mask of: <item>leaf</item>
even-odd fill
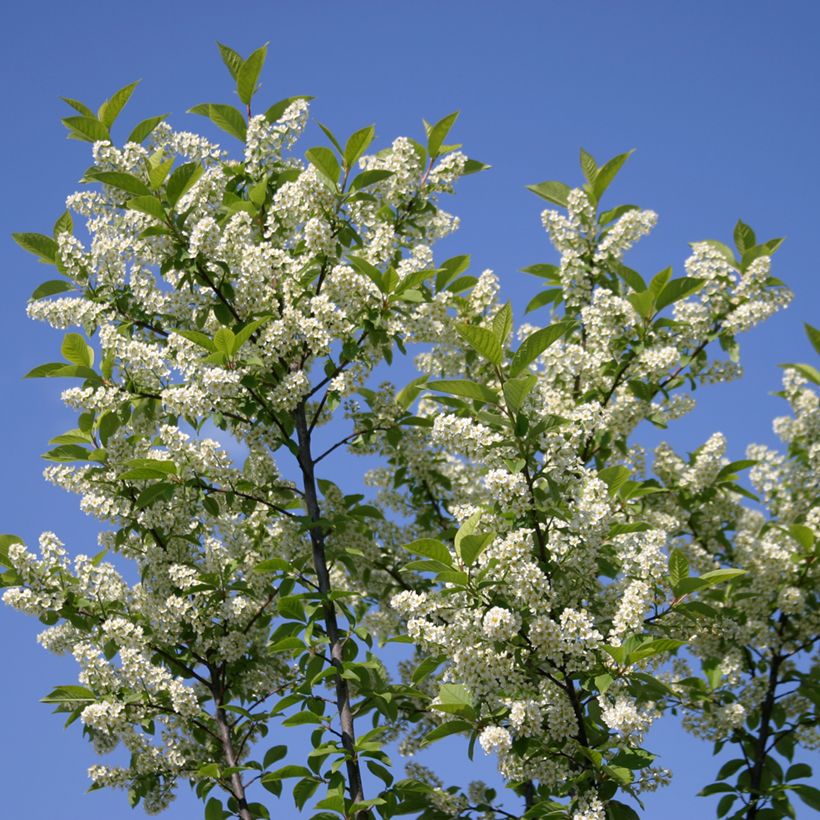
[[[218,48],[223,61],[231,74],[232,78],[236,81],[240,69],[244,61],[240,54],[233,49],[217,41]]]
[[[278,121],[292,103],[300,99],[308,101],[315,99],[311,96],[305,95],[296,95],[298,96],[289,97],[279,101],[268,108],[264,115],[268,122],[272,124]]]
[[[804,323],[804,327],[807,335],[813,347],[818,354],[820,354],[820,331],[807,323]]]
[[[45,299],[46,296],[53,296],[57,293],[64,293],[70,290],[74,290],[74,285],[64,279],[51,279],[47,282],[43,282],[43,284],[36,288],[29,298],[34,302],[40,299]]]
[[[382,293],[386,293],[387,289],[384,277],[379,269],[363,258],[351,255],[347,258],[356,270],[370,278],[377,287]]]
[[[741,256],[748,250],[752,248],[756,245],[756,237],[754,231],[739,219],[734,229],[733,237],[737,248]]]
[[[340,167],[336,157],[330,149],[324,146],[320,146],[306,150],[306,157],[324,179],[335,189],[338,184],[340,172]]]
[[[132,459],[127,462],[128,469],[118,477],[123,480],[148,480],[160,478],[165,478],[169,475],[176,474],[177,470],[176,466],[173,461],[144,458]]]
[[[508,301],[501,309],[497,311],[492,321],[492,328],[500,344],[504,345],[511,331],[513,322],[511,305]]]
[[[158,124],[164,120],[167,115],[160,115],[141,120],[134,128],[129,135],[126,141],[127,142],[140,144],[151,134]]]
[[[262,325],[270,321],[271,316],[265,316],[255,320],[251,321],[245,324],[240,331],[236,333],[234,345],[234,350],[238,351]]]
[[[678,548],[674,548],[670,553],[669,562],[669,575],[670,583],[673,588],[677,587],[684,579],[689,577],[689,564],[687,559],[683,552]]]
[[[194,113],[208,117],[213,123],[226,132],[244,142],[246,138],[247,125],[241,112],[233,106],[224,104],[204,103],[189,109],[189,113]]]
[[[176,331],[181,336],[197,344],[211,352],[215,351],[216,347],[210,337],[203,333],[198,331],[185,330]]]
[[[94,119],[96,118],[93,110],[81,102],[67,97],[61,97],[62,100],[83,116]]]
[[[250,105],[251,100],[256,90],[259,77],[265,62],[267,51],[267,43],[253,52],[243,63],[235,76],[238,96],[243,103]]]
[[[502,349],[500,344],[494,334],[488,329],[472,325],[460,324],[455,327],[460,336],[484,358],[494,365],[500,365],[502,360]]]
[[[440,541],[430,538],[423,538],[412,542],[404,547],[409,552],[426,557],[445,565],[449,567],[453,567],[452,555],[445,545]]]
[[[514,354],[510,364],[510,375],[514,377],[524,370],[546,349],[570,330],[573,325],[567,322],[554,324],[536,331],[525,340]]]
[[[421,741],[422,745],[426,745],[434,741],[457,733],[470,732],[474,728],[473,724],[464,720],[448,721],[437,726],[426,734]]]
[[[609,160],[599,169],[592,187],[593,194],[596,199],[600,199],[624,164],[629,157],[634,153],[634,149],[616,156]]]
[[[811,808],[820,812],[820,790],[807,784],[797,784],[793,785],[789,784],[786,788],[794,791],[801,800],[803,802]]]
[[[221,801],[215,797],[211,797],[207,802],[205,808],[205,815],[204,813],[205,820],[223,820],[223,809]]]
[[[126,202],[126,207],[130,210],[134,210],[148,215],[161,222],[166,222],[166,213],[159,199],[155,196],[141,196],[130,199]]]
[[[675,302],[685,298],[700,290],[706,280],[696,278],[686,277],[682,277],[677,279],[672,280],[666,284],[660,292],[655,301],[655,310],[660,311],[665,307]]]
[[[76,116],[62,119],[63,124],[69,129],[71,138],[89,142],[106,141],[110,141],[110,134],[107,127],[97,119],[91,116]]]
[[[109,99],[108,99],[101,104],[97,113],[97,117],[104,126],[110,129],[119,114],[127,103],[139,82],[138,80],[116,91]]]
[[[70,333],[65,336],[61,346],[61,352],[65,359],[75,365],[91,368],[94,362],[94,351],[85,341],[81,335],[74,333]]]
[[[358,160],[370,144],[375,136],[375,127],[371,125],[355,132],[349,137],[345,146],[343,155],[345,164],[348,169],[353,168]]]
[[[27,374],[24,378],[68,377],[82,378],[92,380],[101,381],[99,375],[88,367],[71,365],[60,362],[44,364],[36,367]]]
[[[677,585],[673,586],[673,590],[676,596],[681,597],[690,593],[711,587],[721,583],[727,582],[746,573],[746,570],[732,569],[720,569],[709,572],[697,577],[689,577],[685,578]]]
[[[282,725],[288,727],[302,725],[316,725],[324,723],[324,719],[322,716],[309,711],[301,711],[289,717],[282,721]],[[284,769],[299,768],[297,767],[284,767]]]
[[[58,704],[67,703],[92,703],[96,702],[96,697],[92,691],[85,687],[77,685],[63,685],[57,687],[48,695],[40,700],[44,703],[54,703]]]
[[[436,288],[438,292],[446,287],[454,278],[468,269],[471,259],[470,255],[459,255],[443,262],[436,277]]]
[[[71,233],[73,230],[73,220],[70,211],[65,210],[55,222],[52,233],[56,241],[59,234],[64,232]]]
[[[231,356],[234,352],[236,348],[236,336],[230,328],[222,327],[214,333],[213,342],[215,350],[222,353],[226,356]]]
[[[459,554],[465,566],[470,567],[487,547],[492,543],[496,536],[496,532],[489,532],[487,533],[466,535],[461,539],[458,549]]]
[[[50,237],[37,233],[13,233],[12,236],[16,243],[25,250],[39,257],[41,261],[52,264],[55,263],[58,249],[56,241]]]
[[[136,508],[143,509],[153,504],[160,499],[168,501],[173,497],[174,491],[174,485],[163,482],[158,482],[147,487],[141,492],[136,501]]]
[[[530,300],[525,309],[525,315],[535,310],[551,303],[556,303],[560,301],[562,297],[562,290],[559,288],[552,288],[540,292]]]
[[[267,769],[274,763],[286,756],[287,752],[287,746],[283,745],[276,745],[269,748],[265,754],[263,760],[263,768]]]
[[[437,157],[441,150],[442,145],[453,125],[459,116],[459,112],[453,112],[440,120],[430,128],[428,135],[428,144],[427,149],[431,158]]]
[[[557,181],[546,181],[536,184],[527,186],[528,190],[551,202],[560,206],[566,207],[568,202],[568,198],[571,188],[567,185]]]
[[[480,401],[492,404],[497,404],[499,399],[498,394],[490,388],[475,382],[464,380],[438,380],[440,381],[429,382],[428,386],[433,389],[442,392],[461,397]]]
[[[685,641],[667,638],[659,638],[650,640],[642,644],[636,649],[628,653],[629,661],[631,663],[662,653],[670,652],[684,645]]]
[[[594,183],[598,170],[597,164],[591,155],[581,147],[580,150],[580,166],[585,178],[590,184]]]
[[[366,170],[357,175],[351,182],[350,187],[350,191],[356,191],[374,184],[390,177],[394,175],[394,172],[384,169],[373,169]]]
[[[58,462],[88,461],[90,456],[90,451],[82,446],[75,444],[63,444],[44,454],[42,458],[46,460]]]
[[[820,385],[820,372],[814,367],[810,365],[801,363],[788,363],[778,365],[783,368],[790,368],[794,369],[810,381],[816,384]]]
[[[440,686],[437,700],[430,705],[433,709],[466,717],[471,717],[475,714],[472,695],[465,685],[457,683],[445,683]]]
[[[203,167],[198,163],[194,162],[189,162],[180,166],[173,171],[167,182],[165,195],[170,207],[174,207],[182,196],[189,190],[200,177],[204,171]]]
[[[94,171],[86,175],[89,179],[100,182],[138,196],[147,196],[151,195],[151,190],[144,182],[132,174],[116,171]]]
[[[538,380],[537,376],[533,374],[526,375],[507,380],[503,385],[503,390],[507,406],[513,413],[517,413],[526,398],[534,387]]]
[[[439,657],[428,657],[423,660],[416,668],[413,672],[411,678],[412,683],[416,684],[428,678],[445,660]]]

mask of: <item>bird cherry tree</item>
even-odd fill
[[[736,336],[787,304],[790,293],[769,271],[779,239],[761,243],[742,222],[735,231],[736,252],[716,241],[695,243],[682,278],[667,269],[648,279],[622,262],[627,249],[654,226],[655,213],[632,206],[598,207],[628,154],[601,165],[582,151],[583,186],[543,182],[532,190],[567,212],[546,210],[542,220],[561,260],[528,268],[547,284],[527,308],[547,315],[544,325],[518,327],[491,271],[472,276],[466,255],[435,263],[431,246],[459,223],[438,204],[462,176],[486,168],[446,142],[457,115],[427,125],[423,141],[400,137],[374,154],[372,125],[341,141],[322,125],[327,145],[298,149],[311,100],[300,96],[255,108],[265,46],[246,57],[219,45],[241,106],[206,102],[191,109],[240,142],[236,152],[154,117],[139,123],[120,144],[111,133],[136,84],[124,87],[95,110],[70,98],[69,136],[92,144],[93,163],[51,234],[16,233],[17,242],[59,273],[34,291],[27,312],[64,333],[60,360],[35,367],[30,377],[75,379],[61,399],[77,413],[77,427],[51,439],[46,480],[80,496],[81,509],[104,524],[95,555],[75,554],[52,531],[41,534],[37,555],[11,534],[0,541],[6,603],[43,621],[42,646],[77,659],[80,680],[55,687],[43,700],[78,721],[100,755],[124,748],[120,763],[91,766],[92,788],[119,787],[151,813],[165,809],[180,781],[189,781],[204,804],[206,819],[271,817],[264,800],[288,793],[313,818],[635,818],[640,794],[669,780],[642,741],[652,721],[668,710],[683,711],[687,728],[741,752],[704,792],[726,791],[718,813],[751,818],[789,815],[789,793],[816,802],[801,761],[784,771],[776,760],[811,742],[813,681],[805,659],[817,634],[814,590],[818,440],[817,374],[808,364],[788,367],[784,391],[796,416],[776,422],[789,453],[751,447],[749,461],[728,463],[720,435],[686,459],[662,445],[650,467],[635,434],[642,422],[665,426],[692,409],[688,387],[738,376]],[[496,755],[509,795],[480,784],[447,786],[416,763],[400,778],[389,751],[409,752],[451,734]],[[351,490],[334,458],[345,449],[382,459],[366,476],[372,498]],[[419,376],[399,390],[373,373],[416,343]],[[415,656],[395,669],[378,649],[387,640],[416,644]],[[749,466],[765,510],[737,478]]]

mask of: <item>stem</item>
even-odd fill
[[[331,650],[331,663],[335,670],[336,703],[340,721],[342,746],[347,754],[346,766],[350,796],[354,803],[364,800],[361,772],[355,746],[355,734],[350,692],[346,679],[342,677],[343,667],[343,639],[338,625],[335,606],[327,596],[331,589],[325,546],[325,534],[321,525],[315,523],[309,531],[312,546],[314,567],[318,581],[319,591],[324,598],[322,604],[325,627]],[[311,521],[318,522],[321,517],[314,473],[314,460],[311,454],[311,444],[304,399],[294,413],[298,438],[299,462],[302,473],[307,513]],[[368,812],[359,812],[358,817],[362,820],[368,816]]]
[[[767,689],[761,708],[760,729],[755,743],[754,760],[750,774],[750,788],[751,796],[746,815],[747,820],[753,820],[757,818],[761,807],[762,797],[760,790],[765,762],[767,755],[767,744],[771,729],[771,720],[776,698],[776,692],[780,667],[784,659],[780,654],[773,654],[769,674]]]
[[[232,738],[225,711],[216,697],[218,693],[214,692],[217,703],[215,718],[226,761],[229,767],[235,767],[237,763],[237,757],[234,750]],[[246,798],[244,786],[239,772],[235,772],[230,776],[231,792],[237,801],[239,808],[238,814],[241,820],[253,820]]]

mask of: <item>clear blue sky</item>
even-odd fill
[[[49,272],[11,243],[11,231],[47,231],[90,160],[86,145],[63,140],[61,94],[93,104],[137,77],[143,82],[123,118],[130,123],[155,113],[172,112],[171,123],[190,128],[201,124],[184,109],[203,101],[230,101],[229,79],[213,45],[218,38],[245,53],[267,40],[271,43],[262,96],[272,101],[294,94],[314,94],[313,115],[343,135],[374,121],[383,145],[399,134],[420,135],[422,117],[434,120],[457,108],[463,113],[452,135],[493,170],[465,181],[450,208],[462,217],[462,230],[440,247],[440,254],[471,253],[476,267],[497,270],[519,316],[537,284],[518,270],[525,265],[553,259],[539,220],[541,204],[524,186],[547,178],[579,183],[577,156],[580,144],[600,159],[637,147],[612,196],[659,211],[660,225],[629,259],[646,274],[673,263],[679,276],[689,241],[728,237],[739,216],[763,237],[788,236],[774,270],[796,293],[791,309],[742,339],[745,381],[699,391],[699,410],[666,434],[678,448],[693,448],[718,428],[728,434],[732,456],[739,457],[749,441],[772,441],[770,421],[783,407],[768,394],[779,387],[778,362],[809,359],[801,322],[820,323],[817,258],[820,121],[818,98],[820,3],[803,1],[704,0],[674,3],[528,0],[500,3],[485,0],[301,2],[150,0],[135,2],[12,2],[3,10],[3,195],[0,260],[7,289],[2,305],[0,383],[5,468],[0,472],[0,531],[18,533],[34,544],[41,529],[55,530],[74,551],[94,552],[96,523],[81,516],[76,500],[44,484],[39,456],[49,438],[74,425],[53,382],[20,380],[34,365],[54,359],[60,335],[26,319],[25,300]],[[2,816],[90,820],[130,815],[124,795],[100,792],[85,796],[85,769],[95,758],[76,725],[66,731],[38,700],[53,685],[75,681],[73,662],[48,655],[33,642],[39,624],[0,607],[4,657],[0,694],[5,707],[0,759],[4,780]],[[649,800],[646,817],[670,819],[711,816],[710,802],[693,796],[716,769],[710,749],[666,724],[652,738],[676,776],[675,786]],[[492,761],[478,759],[471,769],[441,749],[431,760],[449,783],[489,775]],[[185,793],[166,815],[175,819],[201,816]],[[296,816],[284,800],[277,818]]]

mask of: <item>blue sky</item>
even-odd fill
[[[117,88],[139,77],[143,82],[122,118],[130,124],[152,114],[172,112],[171,123],[193,129],[202,123],[183,111],[199,101],[230,101],[231,86],[213,43],[219,39],[246,53],[266,40],[271,42],[261,98],[272,101],[295,94],[314,94],[313,115],[342,135],[375,121],[382,146],[399,134],[419,136],[423,117],[434,120],[458,108],[463,113],[452,134],[470,154],[494,167],[465,181],[448,207],[461,217],[462,229],[438,248],[439,258],[470,252],[476,269],[494,268],[519,317],[538,283],[518,271],[525,265],[554,259],[538,218],[542,205],[524,186],[547,178],[580,183],[577,155],[581,144],[600,160],[630,148],[638,149],[611,192],[612,202],[634,202],[661,214],[658,228],[629,258],[630,265],[650,274],[672,263],[680,276],[689,241],[729,237],[739,216],[763,237],[789,237],[775,258],[775,271],[796,293],[791,308],[741,340],[746,373],[743,382],[698,390],[698,411],[663,434],[680,449],[694,448],[718,428],[727,434],[732,457],[740,457],[749,441],[772,442],[771,419],[784,409],[769,393],[779,387],[778,362],[810,360],[801,323],[819,324],[820,280],[816,272],[817,190],[820,183],[818,88],[820,4],[806,0],[782,3],[754,0],[533,2],[349,0],[345,2],[155,2],[46,2],[9,4],[4,11],[2,65],[4,198],[0,218],[0,260],[7,289],[0,326],[0,386],[5,468],[0,473],[0,531],[18,533],[34,544],[41,529],[55,530],[74,551],[94,552],[96,524],[79,513],[76,500],[44,484],[39,456],[49,438],[74,425],[52,382],[20,379],[34,365],[54,359],[60,335],[25,318],[25,300],[48,273],[9,239],[11,231],[48,231],[90,159],[86,145],[64,140],[62,94],[96,105]],[[0,687],[6,713],[0,755],[5,781],[3,807],[5,816],[93,820],[129,814],[124,796],[100,792],[85,796],[85,768],[95,759],[76,726],[66,731],[38,700],[53,685],[74,681],[73,662],[49,656],[33,642],[39,624],[0,607],[6,664]],[[646,817],[683,818],[709,815],[708,802],[693,795],[717,769],[709,749],[666,723],[651,738],[676,776],[676,785],[649,800]],[[473,767],[456,763],[452,745],[435,754],[431,762],[449,782],[491,776],[492,762],[478,757]],[[199,815],[185,794],[166,815],[175,819]],[[295,816],[285,801],[276,817]]]

